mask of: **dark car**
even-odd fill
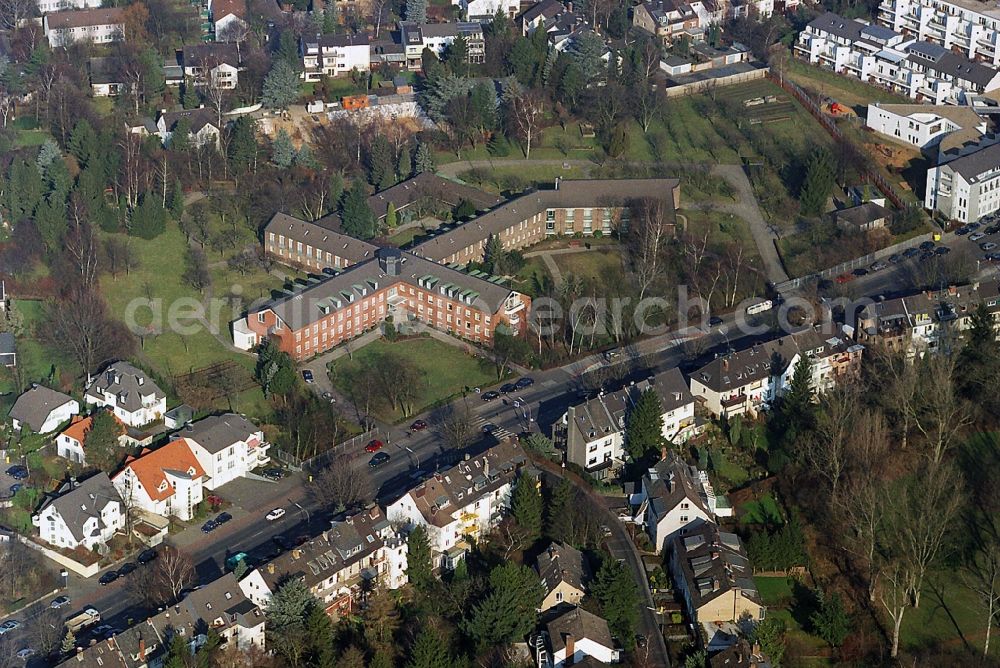
[[[972,230],[967,226],[963,226],[954,231],[956,235],[965,235],[969,234]]]
[[[919,261],[925,261],[933,258],[937,255],[932,251],[924,251],[919,257]]]
[[[17,480],[26,480],[29,476],[28,470],[25,466],[19,465],[10,466],[6,471],[7,475]]]
[[[129,575],[137,569],[137,565],[133,562],[127,562],[118,568],[118,573],[119,577],[123,577]]]
[[[983,230],[987,235],[992,235],[1000,232],[1000,225],[993,225],[988,227]]]
[[[313,383],[314,379],[313,372],[308,369],[303,369],[302,374],[303,380],[307,383]]]
[[[720,325],[724,322],[722,318],[717,316],[712,316],[709,320],[709,325],[712,327],[716,327]]]
[[[934,248],[935,245],[933,241],[924,241],[918,246],[919,250],[925,251]]]
[[[895,264],[901,261],[904,257],[900,254],[892,254],[887,258],[888,264]]]
[[[226,523],[232,519],[232,515],[227,512],[222,512],[215,518],[215,522],[219,525]]]
[[[498,389],[501,394],[508,394],[514,392],[518,389],[516,384],[512,383],[508,383],[503,385]]]
[[[201,530],[205,533],[209,533],[215,530],[219,525],[213,520],[208,520],[202,525]]]
[[[491,434],[499,428],[496,424],[488,422],[482,426],[482,432],[486,434]]]
[[[864,276],[868,274],[869,272],[868,270],[862,267],[860,267],[851,272],[856,276]]]
[[[151,562],[157,558],[157,553],[154,549],[150,548],[142,552],[137,558],[137,562],[141,565],[147,564]]]
[[[369,464],[369,468],[376,468],[387,463],[391,458],[389,454],[384,452],[378,452],[370,459]]]
[[[411,424],[410,429],[414,431],[420,431],[426,429],[428,425],[424,420],[420,420],[418,419]]]
[[[99,580],[99,584],[103,586],[107,585],[112,583],[118,579],[119,575],[116,571],[112,570],[102,575]]]
[[[831,280],[827,279],[823,279],[818,282],[817,287],[820,290],[828,290],[832,288],[834,284]]]
[[[495,391],[489,391],[482,394],[482,401],[492,401],[497,399],[501,395]]]
[[[521,377],[515,384],[518,389],[523,389],[529,387],[534,384],[533,378],[529,377]]]
[[[971,222],[973,223],[969,223],[965,226],[971,231],[974,231],[979,229],[982,225],[978,222]]]
[[[907,248],[902,254],[904,258],[911,258],[916,256],[920,254],[920,249],[916,248]]]
[[[14,483],[9,489],[10,495],[14,495],[18,492],[24,487],[21,483]]]
[[[264,478],[271,480],[278,480],[282,479],[285,475],[284,471],[279,468],[269,468],[262,471],[261,474]]]
[[[947,246],[940,246],[935,249],[935,254],[939,255],[943,255],[947,254],[951,252],[951,248]]]

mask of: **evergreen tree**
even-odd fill
[[[404,180],[409,179],[412,175],[413,169],[411,151],[409,144],[403,146],[400,151],[396,169],[398,180]]]
[[[375,222],[374,215],[367,203],[368,197],[363,184],[360,180],[356,180],[351,188],[344,197],[341,215],[343,223],[343,229],[345,233],[356,238],[366,240],[375,237]]]
[[[265,396],[286,396],[295,388],[297,377],[295,367],[290,356],[266,339],[257,347],[258,357],[255,372],[256,379],[260,384]]]
[[[187,660],[191,654],[188,645],[183,636],[179,634],[174,634],[171,638],[169,643],[166,657],[163,664],[163,668],[186,668],[187,664]]]
[[[817,216],[823,213],[828,199],[833,189],[835,180],[836,166],[833,156],[826,149],[818,148],[811,154],[807,163],[804,179],[799,194],[802,215],[811,216]]]
[[[84,118],[77,122],[70,136],[68,147],[70,152],[76,159],[81,168],[87,168],[91,159],[97,152],[97,135],[90,123]]]
[[[383,134],[379,134],[372,142],[367,154],[367,158],[369,177],[369,182],[379,191],[386,189],[395,183],[395,160],[392,147],[388,140]]]
[[[453,659],[443,640],[433,629],[425,627],[418,634],[410,651],[406,668],[452,668]]]
[[[255,132],[255,121],[248,116],[240,116],[233,124],[230,133],[230,138],[228,148],[228,157],[231,167],[234,171],[241,172],[249,171],[256,162],[258,147]]]
[[[61,158],[61,153],[59,148],[55,141],[51,139],[47,139],[40,145],[36,160],[36,166],[40,174],[47,176],[48,169],[55,161]]]
[[[299,76],[295,69],[284,60],[277,60],[263,81],[261,102],[265,107],[278,110],[285,109],[299,98]]]
[[[331,620],[321,605],[314,604],[311,609],[306,620],[306,634],[309,639],[311,656],[312,654],[314,666],[331,666],[335,663],[334,632]]]
[[[170,213],[175,221],[179,221],[183,215],[184,211],[184,194],[182,185],[179,179],[175,179],[171,192],[170,205]]]
[[[364,653],[361,649],[354,645],[350,645],[341,655],[335,664],[335,668],[369,668],[366,664]]]
[[[448,49],[446,57],[446,61],[451,71],[456,74],[461,74],[467,71],[468,67],[469,51],[469,46],[468,41],[464,35],[460,33],[455,39]]]
[[[566,479],[562,479],[552,491],[546,511],[546,534],[550,539],[562,542],[572,542],[574,532],[572,507],[575,493],[573,485]]]
[[[395,664],[391,650],[385,647],[378,647],[375,651],[367,667],[368,668],[395,668]]]
[[[328,0],[323,11],[323,17],[322,30],[323,34],[331,34],[337,31],[336,3],[332,0]]]
[[[574,37],[568,51],[573,61],[578,67],[585,82],[590,83],[599,77],[602,72],[603,66],[602,56],[605,48],[604,41],[596,32],[588,31]]]
[[[67,631],[62,641],[60,648],[61,652],[67,655],[75,651],[76,643],[76,637],[72,630],[67,629]]]
[[[773,471],[780,470],[788,461],[799,445],[800,436],[811,432],[815,422],[815,391],[812,384],[812,365],[808,357],[803,355],[796,364],[787,388],[781,393],[774,410],[770,413],[767,425],[770,436],[768,440],[770,446],[768,468]],[[774,373],[780,373],[781,364],[777,364]]]
[[[840,647],[851,631],[851,620],[845,609],[840,595],[836,593],[830,594],[821,591],[818,596],[819,606],[810,617],[810,622],[816,634],[832,647]]]
[[[433,173],[436,169],[434,158],[428,145],[421,141],[417,146],[415,158],[415,170],[417,174],[426,173],[428,172]]]
[[[973,313],[970,319],[970,327],[965,333],[965,343],[958,356],[955,370],[956,386],[962,396],[977,405],[986,413],[995,414],[1000,396],[1000,344],[996,339],[996,327],[991,315],[985,304],[981,303]]]
[[[130,218],[130,234],[148,240],[154,239],[164,232],[166,228],[167,213],[163,208],[159,197],[154,193],[146,193],[141,197],[139,205],[132,212]]]
[[[114,471],[121,459],[119,438],[125,430],[111,412],[104,410],[97,410],[92,417],[90,428],[86,433],[84,439],[84,448],[88,465],[93,466],[107,473]]]
[[[462,625],[463,629],[475,642],[479,649],[503,646],[522,638],[534,628],[537,616],[537,609],[544,595],[536,573],[528,567],[512,563],[506,563],[491,570],[489,592],[480,603],[474,606],[471,614]]]
[[[279,39],[278,47],[275,56],[275,64],[279,62],[285,64],[297,73],[301,67],[301,61],[299,53],[298,40],[295,34],[291,29],[282,30]]]
[[[385,220],[385,226],[390,230],[395,229],[398,224],[398,217],[394,203],[390,201],[388,205]]]
[[[517,523],[525,533],[529,540],[535,541],[541,534],[543,510],[543,500],[539,491],[537,478],[529,474],[521,474],[512,496],[512,515]]]
[[[192,147],[191,142],[191,124],[188,118],[182,116],[175,124],[169,138],[169,149],[177,153],[186,153],[190,151]]]
[[[317,169],[319,166],[316,160],[313,156],[312,151],[307,143],[303,143],[300,148],[295,152],[294,165],[308,169]]]
[[[300,578],[291,578],[279,587],[270,598],[266,610],[267,647],[293,665],[298,664],[303,655],[309,651],[311,642],[306,623],[313,608],[317,606],[317,601]]]
[[[181,98],[182,107],[187,110],[199,108],[200,103],[200,99],[194,83],[186,77],[182,85]]]
[[[763,654],[767,656],[773,665],[780,666],[785,650],[784,638],[785,630],[784,622],[778,618],[772,616],[756,624],[751,634],[751,640],[760,645]]]
[[[636,404],[627,416],[625,440],[625,447],[634,461],[640,461],[649,454],[658,452],[664,443],[664,439],[662,435],[663,427],[663,413],[661,400],[658,394],[654,389],[650,388],[643,392],[639,397]]]
[[[426,529],[421,525],[416,525],[407,538],[407,575],[409,582],[419,589],[427,590],[433,582],[433,576],[430,545]]]
[[[427,0],[406,0],[405,5],[405,15],[407,21],[419,24],[423,24],[427,22]]]
[[[489,234],[487,238],[484,247],[484,256],[483,258],[484,270],[491,274],[502,275],[504,268],[506,253],[503,247],[502,241],[498,235]]]
[[[272,143],[272,162],[280,168],[284,169],[291,166],[295,157],[295,149],[290,137],[285,129],[281,127]]]
[[[608,622],[612,635],[620,639],[627,649],[631,649],[635,637],[634,630],[639,616],[640,602],[638,590],[635,581],[626,566],[622,563],[607,557],[600,567],[591,590],[601,605],[602,615]]]

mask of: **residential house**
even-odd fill
[[[401,521],[426,527],[432,554],[432,561],[434,569],[451,570],[463,558],[470,547],[469,539],[478,540],[496,526],[509,509],[512,490],[527,459],[520,444],[515,440],[507,439],[474,457],[468,456],[465,460],[450,468],[435,474],[411,489],[386,508],[386,516],[393,521]]]
[[[392,248],[382,248],[375,251],[373,258],[327,277],[299,291],[260,306],[233,324],[234,342],[238,347],[249,350],[267,337],[296,360],[307,359],[378,326],[390,316],[397,326],[420,322],[474,342],[491,344],[498,329],[515,335],[525,331],[525,319],[530,307],[529,298],[502,285]]]
[[[937,165],[928,169],[924,205],[927,209],[938,212],[947,218],[964,223],[974,222],[985,216],[1000,210],[1000,143],[990,136],[983,138],[979,143],[970,145],[947,155],[941,155]]]
[[[396,590],[407,582],[406,571],[407,546],[405,540],[395,532],[379,507],[373,505],[365,510],[333,521],[330,528],[291,550],[255,568],[241,580],[240,586],[247,597],[257,605],[265,607],[273,594],[289,579],[298,578],[321,603],[328,614],[336,619],[349,614],[367,589],[376,585]]]
[[[195,87],[204,87],[210,85],[218,89],[229,90],[235,89],[238,84],[238,74],[241,68],[240,51],[235,44],[225,43],[203,43],[184,46],[181,53],[181,60],[184,77],[189,79]]]
[[[123,468],[112,480],[122,499],[129,508],[137,508],[162,517],[174,516],[186,522],[194,517],[196,506],[203,500],[203,484],[206,473],[193,452],[191,444],[185,439],[181,438],[169,442],[156,450],[144,449],[138,457],[128,457]]]
[[[87,434],[93,425],[94,415],[85,417],[75,416],[68,427],[56,437],[57,455],[72,462],[84,465],[86,464],[84,448]],[[124,446],[128,440],[125,427],[121,420],[112,412],[111,414],[120,427],[119,438],[119,445]]]
[[[57,548],[93,550],[99,546],[103,547],[115,534],[124,530],[125,522],[125,511],[120,496],[105,472],[101,472],[79,483],[74,479],[60,488],[56,493],[45,500],[39,510],[32,516],[32,523],[38,528],[41,539]]]
[[[769,408],[772,402],[786,390],[795,368],[802,356],[808,357],[812,370],[814,391],[822,394],[839,382],[858,376],[864,346],[854,343],[842,334],[826,335],[818,326],[735,351],[730,351],[717,357],[692,373],[689,378],[692,396],[713,416],[724,417],[746,414],[754,416]]]
[[[794,54],[811,63],[841,74],[853,76],[873,85],[907,96],[918,101],[936,104],[964,104],[976,96],[1000,88],[1000,73],[994,68],[952,52],[935,43],[911,39],[888,28],[826,13],[816,18],[801,32],[794,48]]]
[[[1000,28],[1000,11],[995,4],[965,0],[883,0],[878,7],[878,22],[896,31],[924,40],[933,42],[949,50],[969,58],[1000,66],[1000,53],[997,48]]]
[[[501,12],[510,19],[514,19],[521,10],[520,0],[452,0],[452,5],[459,6],[464,17],[469,21],[475,21],[483,23],[490,23],[498,12]]]
[[[867,305],[858,313],[857,340],[867,345],[876,344],[890,351],[906,353],[910,357],[951,349],[965,330],[971,327],[973,315],[981,304],[1000,326],[1000,284],[994,280],[962,286],[953,286],[937,291],[930,290],[898,298],[881,300]]]
[[[215,38],[217,42],[241,41],[241,39],[245,39],[244,34],[251,28],[247,14],[247,5],[246,0],[209,0],[208,7],[214,29]]]
[[[911,145],[921,149],[943,154],[977,141],[987,133],[987,120],[968,106],[870,103],[868,107],[865,122],[866,127],[893,140]]]
[[[156,132],[164,146],[168,146],[179,121],[185,120],[189,128],[188,135],[189,140],[194,147],[210,145],[220,146],[222,128],[214,111],[203,107],[195,109],[170,112],[162,109],[156,124]]]
[[[589,568],[582,552],[567,544],[553,541],[536,559],[535,567],[539,575],[545,594],[539,611],[543,612],[564,604],[579,605],[586,592],[586,583],[590,578]]]
[[[187,425],[172,437],[185,439],[205,472],[204,486],[210,490],[215,490],[233,480],[244,476],[253,469],[266,464],[271,460],[266,454],[270,445],[264,441],[263,431],[243,416],[231,413],[208,417]]]
[[[65,394],[40,385],[33,385],[33,387],[20,395],[12,407],[9,413],[14,431],[20,431],[25,425],[37,434],[47,434],[54,431],[80,412],[80,405],[76,400]]]
[[[17,365],[17,349],[15,336],[9,332],[0,332],[0,366],[5,367],[12,368]]]
[[[867,232],[887,227],[891,213],[886,207],[874,202],[866,202],[859,205],[835,211],[833,217],[838,227],[845,231],[854,233],[861,232]]]
[[[302,57],[303,70],[301,76],[306,82],[318,82],[325,76],[335,77],[349,75],[352,71],[365,72],[369,71],[371,64],[371,40],[367,34],[354,35],[350,34],[319,34],[307,36],[303,35],[300,39],[300,49]]]
[[[708,668],[773,668],[773,664],[766,655],[762,652],[759,644],[751,644],[746,638],[739,638],[734,644],[710,656],[708,662]]]
[[[125,18],[124,9],[119,7],[109,7],[107,8],[93,8],[47,14],[42,17],[43,32],[52,48],[83,41],[99,44],[105,44],[125,39]]]
[[[522,34],[526,36],[531,34],[540,27],[549,26],[555,21],[557,17],[568,11],[568,8],[559,0],[541,0],[530,7],[520,15],[519,20],[522,30]]]
[[[716,495],[708,479],[707,473],[687,464],[675,453],[670,453],[642,476],[639,493],[631,500],[639,505],[636,515],[636,522],[644,526],[657,552],[662,551],[676,535],[684,535],[706,523],[715,522],[717,517],[727,517],[732,515],[732,510],[724,496],[720,498]]]
[[[99,8],[103,5],[100,0],[37,0],[39,15],[44,15],[49,13],[75,9]]]
[[[646,0],[633,7],[633,26],[661,39],[664,43],[669,45],[675,40],[682,37],[698,41],[704,40],[708,28],[714,24],[721,24],[726,17],[727,3],[717,0]]]
[[[545,635],[549,651],[550,663],[545,665],[555,668],[579,664],[588,658],[604,664],[618,663],[621,657],[621,651],[617,649],[606,620],[579,607],[574,607],[551,620],[545,626]]]
[[[419,24],[406,21],[399,22],[401,40],[405,48],[407,69],[418,72],[422,67],[422,53],[425,48],[429,49],[440,58],[460,34],[466,39],[468,47],[468,63],[479,64],[485,62],[485,40],[482,23],[473,22],[431,23]]]
[[[671,545],[671,572],[690,619],[699,623],[722,622],[738,622],[746,616],[755,621],[764,619],[766,610],[753,578],[753,570],[740,540],[736,534],[721,531],[715,523],[707,523],[685,534],[675,536]]]
[[[659,396],[663,413],[663,438],[679,444],[695,433],[694,401],[682,374],[676,367],[614,392],[600,392],[596,397],[569,407],[554,431],[556,444],[565,451],[566,461],[580,466],[590,475],[599,479],[607,478],[620,468],[625,460],[626,451],[625,435],[628,415],[644,391],[653,390]]]
[[[112,97],[120,95],[125,89],[124,77],[118,72],[113,59],[106,57],[89,58],[88,65],[88,70],[92,93],[93,97]]]
[[[126,425],[138,427],[160,420],[166,411],[166,395],[148,375],[127,362],[119,361],[110,365],[102,372],[96,376],[88,387],[84,397],[85,403],[108,407]]]

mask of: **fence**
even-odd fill
[[[663,90],[665,97],[670,98],[707,92],[715,88],[739,84],[764,78],[770,70],[766,67],[745,72],[741,72],[729,75],[699,80],[667,87]]]
[[[352,458],[358,455],[363,447],[373,439],[378,437],[378,429],[372,429],[335,445],[329,449],[314,456],[304,460],[277,448],[271,453],[276,459],[292,469],[298,471],[304,470],[314,474],[329,464],[334,458],[346,456]]]

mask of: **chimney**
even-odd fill
[[[573,13],[573,4],[572,2],[568,2],[567,5],[567,9],[568,13]]]
[[[484,458],[483,469],[485,478],[489,476],[489,463],[488,459]]]
[[[467,451],[464,455],[464,461],[469,461],[470,457],[470,455]]]
[[[275,571],[275,566],[273,562],[269,562],[267,566],[268,573],[273,575]]]
[[[146,655],[145,643],[143,638],[140,635],[139,644],[139,656],[140,660],[145,659]]]
[[[560,186],[560,177],[556,176],[554,182],[554,189],[558,191]]]
[[[663,461],[667,459],[668,455],[668,449],[664,444],[661,449],[661,461]]]
[[[574,663],[575,645],[575,639],[573,635],[568,632],[565,637],[566,655],[564,665],[571,665]]]
[[[713,581],[713,591],[718,591],[721,587],[721,583],[719,579],[716,577]]]
[[[728,358],[723,358],[722,363],[722,371],[724,372],[728,372],[729,368],[729,363]]]

